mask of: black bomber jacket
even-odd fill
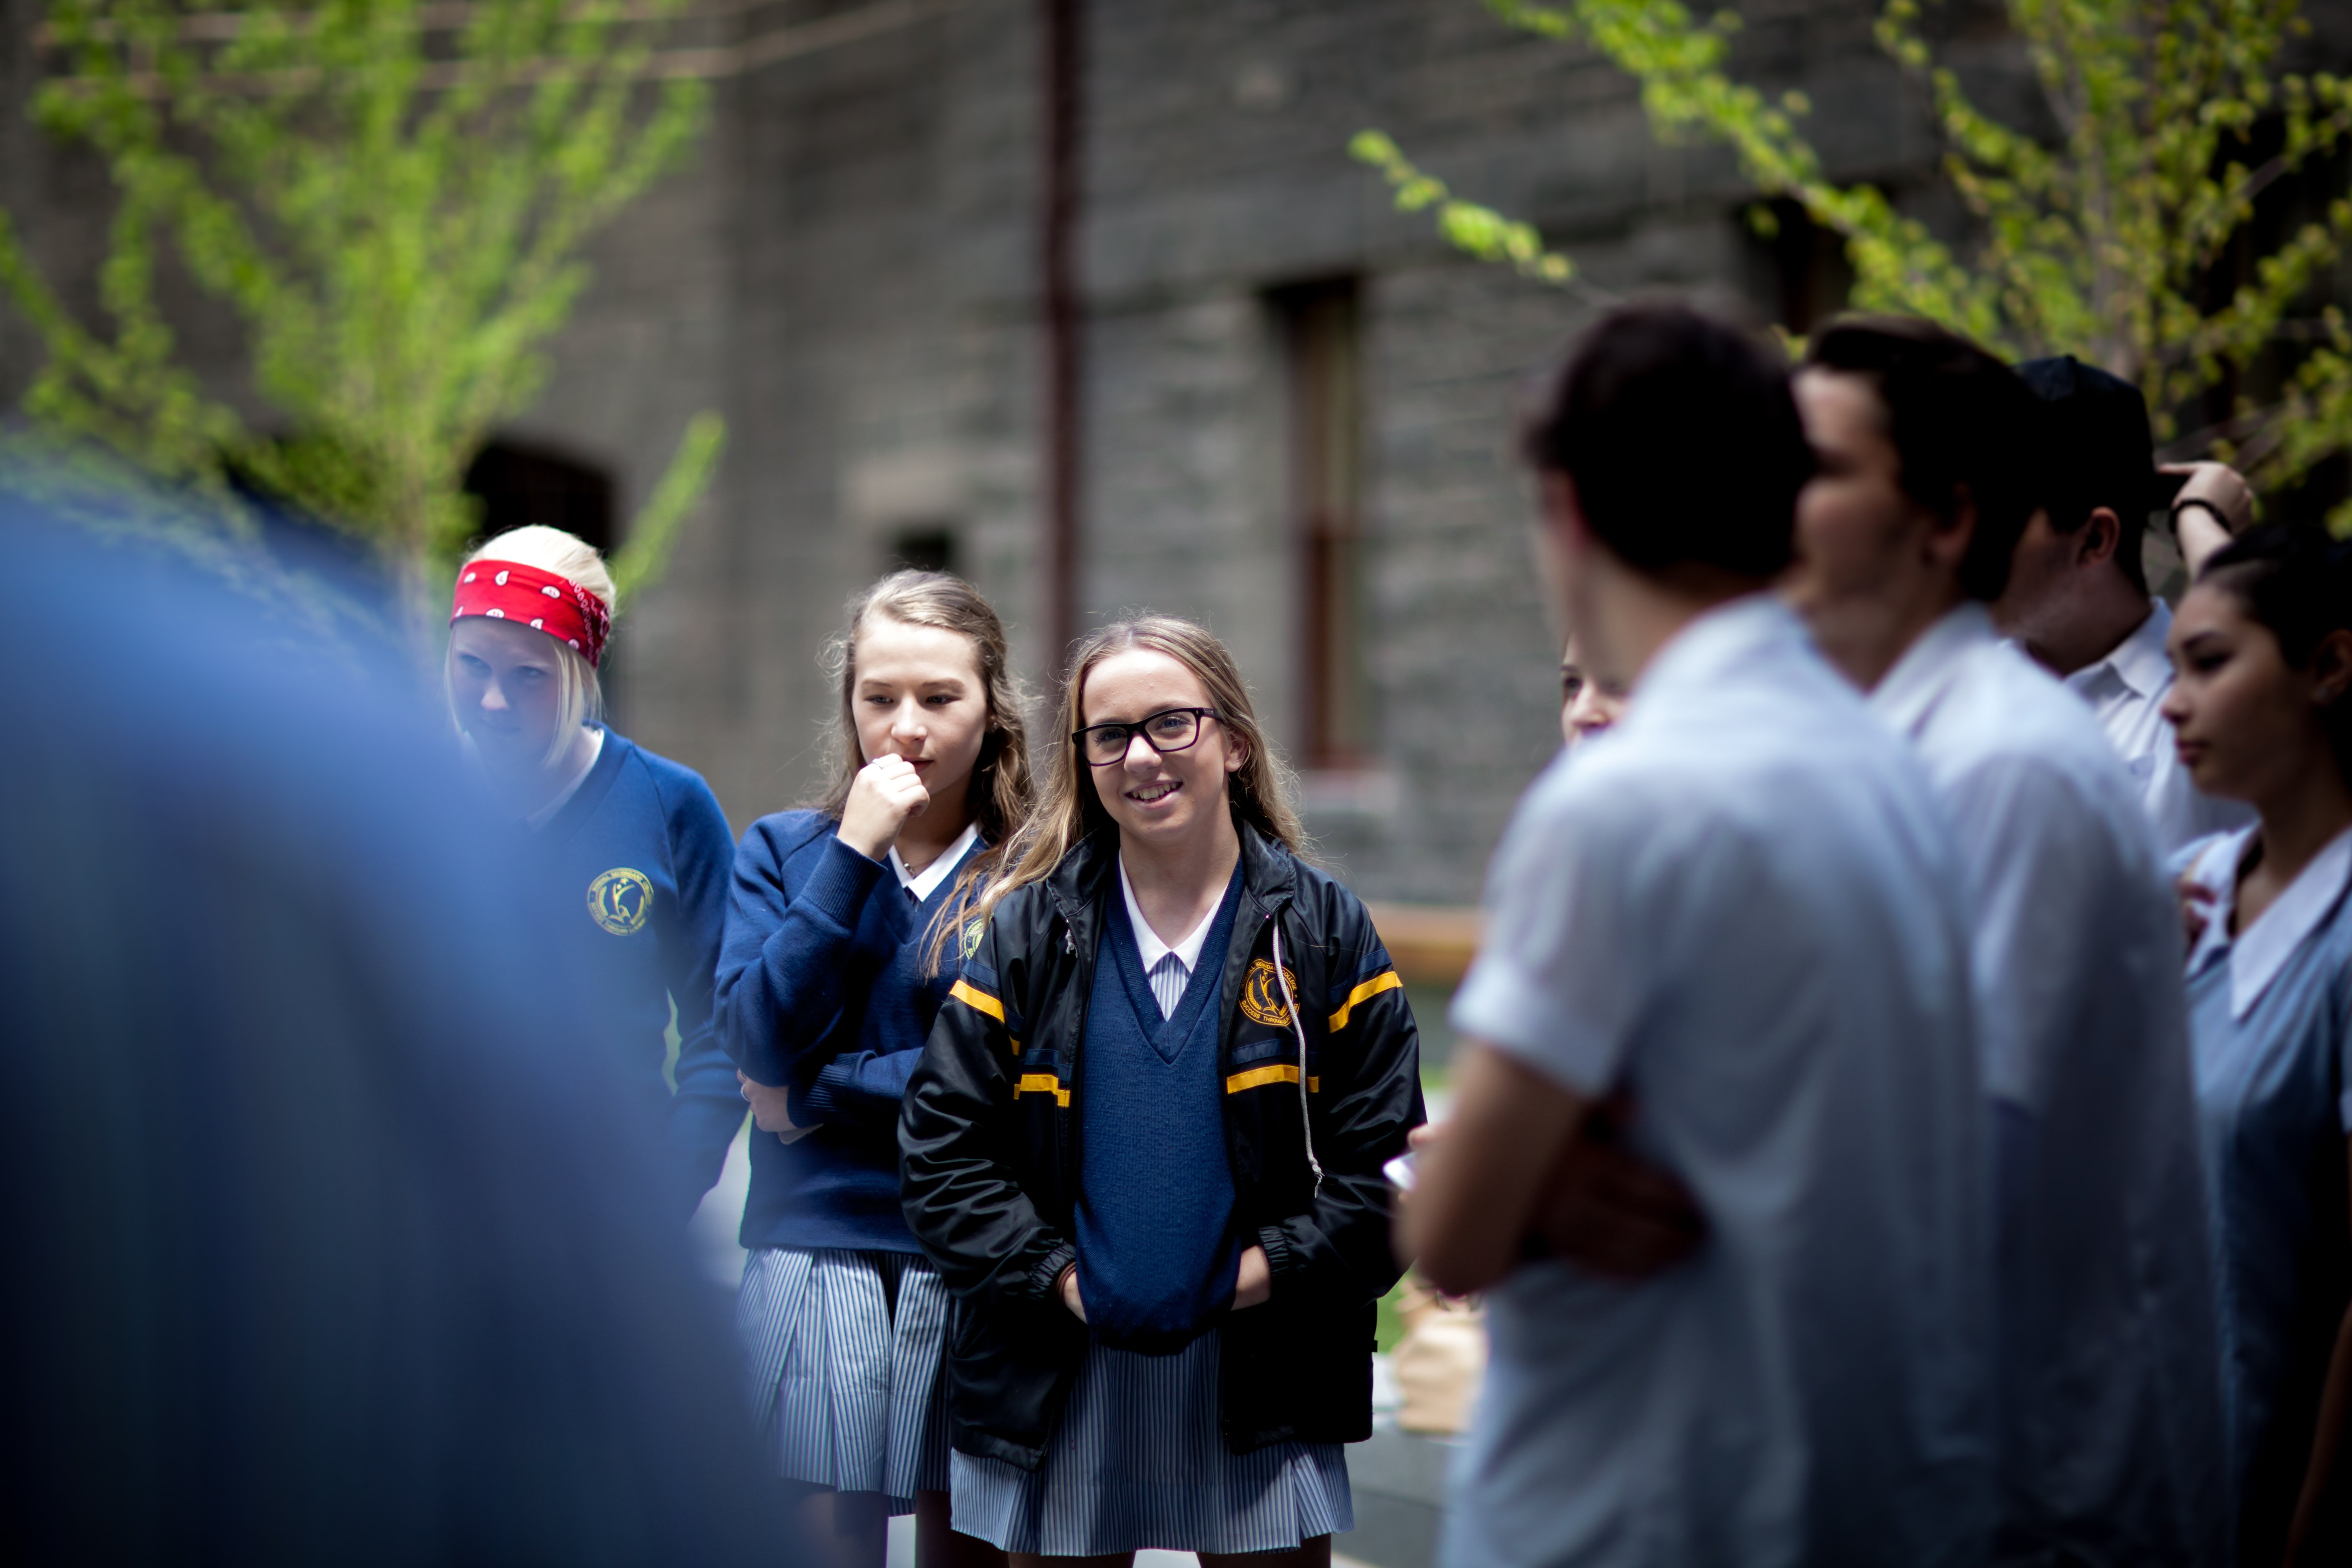
[[[1369,1436],[1375,1302],[1397,1279],[1383,1163],[1404,1151],[1408,1131],[1423,1121],[1416,1028],[1400,981],[1361,902],[1336,881],[1246,826],[1242,826],[1243,891],[1222,979],[1220,1050],[1236,1226],[1267,1252],[1273,1285],[1269,1300],[1222,1319],[1221,1425],[1226,1444],[1238,1453],[1284,1441],[1350,1442]],[[1073,1260],[1082,1116],[1080,1057],[1105,901],[1118,894],[1115,833],[1103,832],[1073,848],[1049,878],[1013,892],[997,909],[940,1013],[905,1097],[900,1126],[902,1197],[909,1226],[957,1298],[949,1356],[952,1446],[964,1453],[1038,1468],[1087,1343],[1087,1328],[1062,1305],[1054,1286]],[[1283,979],[1304,1017],[1305,1060],[1284,993]],[[1277,933],[1285,974],[1275,973]]]

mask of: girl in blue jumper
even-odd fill
[[[901,571],[852,602],[846,631],[827,650],[841,700],[840,761],[833,788],[816,806],[761,818],[740,841],[717,982],[721,1039],[739,1069],[759,1128],[741,1239],[750,1250],[737,1320],[750,1354],[753,1408],[779,1475],[799,1493],[807,1546],[846,1568],[879,1568],[888,1514],[914,1508],[923,1563],[1002,1560],[979,1542],[952,1538],[948,1526],[946,1406],[937,1394],[949,1301],[901,1215],[896,1136],[901,1096],[940,1007],[978,937],[974,895],[1030,808],[1031,777],[1020,700],[999,617],[969,584],[945,574]]]
[[[953,1521],[1014,1554],[1118,1563],[1148,1547],[1199,1552],[1204,1563],[1321,1564],[1352,1517],[1342,1445],[1369,1436],[1374,1303],[1397,1278],[1381,1167],[1422,1120],[1415,1027],[1398,977],[1360,902],[1304,860],[1284,778],[1227,650],[1198,625],[1153,616],[1102,627],[1076,650],[1045,800],[991,895],[987,922],[908,1089],[901,1132],[907,1215],[961,1305],[951,1370]]]
[[[621,1068],[666,1125],[667,1201],[681,1221],[715,1181],[743,1114],[733,1075],[713,1036],[711,980],[723,923],[732,835],[716,797],[697,773],[636,746],[604,725],[598,667],[610,626],[614,587],[600,552],[571,533],[532,525],[501,533],[476,551],[458,571],[444,679],[453,719],[496,806],[529,831],[525,853],[539,916],[557,935],[583,994],[571,998],[628,1051]],[[673,1008],[679,1050],[665,1081]]]
[[[2345,1431],[2352,1400],[2352,551],[2314,528],[2270,528],[2247,534],[2212,557],[2181,603],[2168,640],[2179,676],[2162,705],[2192,781],[2206,795],[2253,805],[2257,824],[2184,848],[2185,889],[2201,923],[2187,964],[2192,1047],[2221,1307],[2228,1474],[2239,1509],[2238,1561],[2261,1563],[2352,1562],[2352,1462]]]

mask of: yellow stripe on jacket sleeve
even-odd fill
[[[1229,1076],[1225,1081],[1225,1091],[1230,1095],[1271,1083],[1297,1083],[1299,1079],[1299,1069],[1296,1065],[1277,1063],[1249,1069]],[[1319,1075],[1307,1079],[1309,1092],[1319,1092]]]
[[[1063,1087],[1055,1076],[1046,1073],[1024,1074],[1016,1082],[1014,1091],[1015,1098],[1025,1092],[1052,1094],[1059,1106],[1066,1108],[1070,1104],[1070,1091]]]
[[[1347,1026],[1352,1010],[1373,996],[1389,990],[1402,988],[1402,983],[1394,969],[1389,969],[1356,985],[1339,1009],[1329,1016],[1328,1026],[1328,1032],[1337,1033]]]
[[[1006,1021],[1005,1010],[1001,1001],[974,986],[967,980],[959,978],[950,989],[950,995],[1002,1024]]]

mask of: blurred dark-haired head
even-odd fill
[[[2210,558],[2179,607],[2169,636],[2177,679],[2162,704],[2194,783],[2209,795],[2262,805],[2294,788],[2304,769],[2332,765],[2347,788],[2352,788],[2352,548],[2315,528],[2273,524],[2250,531]]]
[[[1565,476],[1573,484],[1578,510],[1593,536],[1628,565],[1653,577],[1693,566],[1762,584],[1782,570],[1790,561],[1795,501],[1812,467],[1778,353],[1729,325],[1683,304],[1643,302],[1611,311],[1583,335],[1524,430],[1524,455],[1538,469]]]
[[[1812,337],[1801,371],[1850,376],[1869,384],[1882,417],[1881,432],[1895,451],[1902,492],[1946,528],[1970,521],[1973,532],[1958,568],[1959,588],[1969,598],[1989,603],[2001,595],[2016,545],[2032,509],[2039,437],[2032,396],[2017,374],[1992,354],[1958,334],[1923,320],[1894,317],[1845,317]]]
[[[2162,500],[2146,401],[2137,386],[2068,355],[2025,361],[2015,369],[2037,401],[2040,433],[2033,502],[2047,512],[2052,531],[2061,536],[2078,534],[2099,508],[2112,511],[2116,521],[2118,536],[2112,563],[2139,595],[2147,593],[2142,549],[2147,516]]]

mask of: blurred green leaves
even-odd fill
[[[1381,170],[1395,190],[1395,205],[1400,211],[1417,212],[1434,207],[1439,231],[1454,246],[1485,261],[1508,261],[1523,275],[1546,282],[1566,284],[1575,276],[1569,258],[1546,249],[1533,226],[1509,219],[1496,210],[1454,198],[1444,184],[1412,165],[1387,134],[1370,130],[1359,133],[1350,141],[1350,155]]]
[[[532,405],[551,373],[546,349],[586,285],[585,244],[689,151],[706,119],[706,90],[696,81],[651,79],[651,41],[682,0],[245,0],[200,14],[155,0],[52,0],[47,34],[51,67],[32,111],[51,134],[92,147],[106,162],[118,198],[92,322],[69,310],[0,212],[0,289],[37,331],[48,353],[26,396],[26,409],[47,432],[101,446],[165,479],[226,497],[232,475],[375,544],[401,577],[418,614],[479,521],[460,484],[469,460],[496,428]],[[247,378],[241,388],[208,388],[184,365],[157,299],[157,266],[166,255],[242,328]],[[695,419],[616,564],[632,588],[656,576],[723,444],[718,416]]]
[[[1972,219],[1964,242],[1934,233],[1874,186],[1833,182],[1800,124],[1811,109],[1801,94],[1770,95],[1729,75],[1736,14],[1700,17],[1675,0],[1486,0],[1505,23],[1593,50],[1638,80],[1646,118],[1662,141],[1726,143],[1758,192],[1790,200],[1843,242],[1854,273],[1854,306],[1934,318],[2013,357],[2070,353],[2139,384],[2155,415],[2160,444],[2234,461],[2266,492],[2285,490],[2352,444],[2352,324],[2323,298],[2352,231],[2352,204],[2340,192],[2278,235],[2256,225],[2255,203],[2268,189],[2341,151],[2352,128],[2352,86],[2336,76],[2280,69],[2284,47],[2305,30],[2295,0],[2008,0],[2007,13],[2056,133],[2037,139],[1981,111],[1928,40],[1922,0],[1886,0],[1875,26],[1878,44],[1922,90],[1942,144],[1941,170]],[[1549,256],[1531,229],[1480,207],[1466,226],[1447,219],[1453,195],[1378,132],[1364,132],[1353,151],[1389,176],[1407,211],[1438,205],[1441,232],[1468,253],[1528,268],[1522,255]],[[2352,502],[2332,521],[2352,525]]]

